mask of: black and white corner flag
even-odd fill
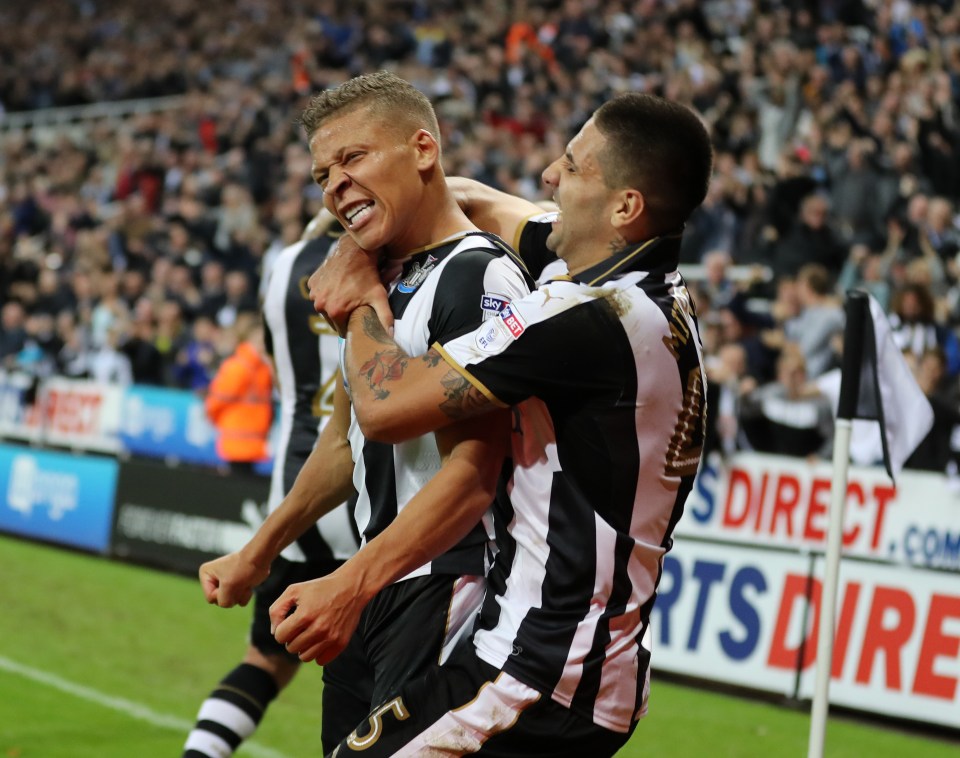
[[[890,327],[882,308],[874,298],[865,292],[853,290],[848,293],[846,305],[846,326],[838,418],[874,420],[878,423],[885,466],[892,479],[902,468],[904,463],[929,432],[933,424],[933,411],[897,345],[893,341]]]
[[[889,325],[880,305],[865,292],[853,290],[847,293],[843,354],[833,460],[833,471],[820,609],[820,624],[817,643],[815,689],[812,703],[808,758],[823,758],[830,684],[845,505],[853,423],[856,418],[878,422],[885,465],[891,480],[932,427],[933,413],[930,404],[919,387],[902,354],[893,341]]]

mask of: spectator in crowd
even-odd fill
[[[27,335],[25,327],[26,315],[23,305],[16,301],[7,301],[0,309],[0,362],[4,368],[10,369],[15,365],[16,357],[24,347]]]
[[[54,319],[50,314],[40,311],[27,316],[24,327],[25,337],[23,345],[16,357],[16,368],[39,378],[45,378],[53,372],[55,367],[55,357],[60,347],[56,333]]]
[[[739,301],[742,297],[737,285],[729,276],[729,270],[732,263],[732,257],[724,250],[712,250],[705,255],[703,259],[704,279],[700,287],[701,291],[708,299],[711,308],[716,309],[731,307],[735,300]]]
[[[819,264],[835,276],[841,270],[845,257],[843,246],[828,222],[828,215],[830,211],[828,198],[820,194],[811,194],[804,198],[800,206],[799,216],[788,234],[776,243],[773,263],[774,271],[780,276],[795,276],[802,266],[812,262]]]
[[[180,350],[188,341],[190,337],[190,330],[184,322],[184,314],[179,301],[175,299],[169,299],[161,302],[157,310],[157,315],[154,342],[163,362],[165,382],[172,383],[172,367]]]
[[[750,312],[742,301],[735,301],[730,305],[715,311],[710,315],[714,316],[721,332],[718,349],[727,344],[739,345],[744,351],[745,359],[745,374],[764,384],[775,376],[775,364],[779,349],[777,340],[769,336],[774,331],[774,320],[767,314]]]
[[[65,311],[57,316],[57,327],[58,335],[61,345],[56,357],[56,365],[58,373],[69,378],[80,379],[89,376],[89,369],[90,352],[87,333],[77,322],[75,315],[69,311]]]
[[[876,149],[875,143],[869,138],[850,139],[846,151],[846,164],[838,168],[837,173],[832,179],[830,194],[832,200],[834,219],[840,240],[847,245],[873,242],[881,232],[888,209],[878,202],[876,190],[880,180],[879,173],[872,163],[872,156]]]
[[[108,326],[103,343],[91,353],[89,361],[89,378],[98,383],[126,386],[133,383],[133,374],[130,359],[119,349],[119,345],[125,324],[121,321]]]
[[[954,259],[960,250],[960,236],[954,220],[955,214],[954,204],[947,197],[935,196],[929,200],[926,221],[923,231],[923,240],[937,256],[944,263]]]
[[[214,234],[214,245],[224,259],[230,259],[240,254],[239,247],[243,238],[256,226],[257,214],[248,191],[243,185],[231,182],[225,185],[222,190],[221,202],[216,214],[217,224]]]
[[[208,387],[218,363],[217,344],[217,334],[219,329],[213,319],[202,314],[197,316],[193,323],[191,337],[177,353],[173,369],[174,382],[177,386],[194,391],[203,391]]]
[[[234,324],[239,314],[243,312],[256,312],[257,308],[256,298],[250,284],[250,278],[244,270],[232,270],[226,273],[224,280],[223,302],[216,311],[215,318],[218,325],[222,328],[229,328]]]
[[[226,269],[221,261],[214,259],[209,259],[203,263],[200,269],[200,289],[201,301],[199,311],[216,320],[219,311],[226,304],[225,281]]]
[[[757,451],[813,459],[828,458],[832,450],[834,418],[829,401],[815,386],[808,383],[807,369],[802,351],[797,346],[788,344],[783,349],[777,363],[777,377],[775,381],[752,389],[747,384],[740,405],[740,422],[750,446]]]
[[[91,337],[91,344],[96,348],[100,348],[106,342],[108,332],[128,317],[128,309],[119,295],[119,285],[118,276],[112,272],[102,272],[97,279],[99,298],[92,310],[90,319]]]
[[[62,282],[58,271],[50,268],[44,268],[39,271],[37,286],[37,299],[34,305],[34,312],[43,312],[55,316],[64,310],[73,308],[75,304],[69,292]]]
[[[884,257],[891,266],[887,276],[894,285],[899,286],[909,281],[921,281],[931,287],[934,292],[943,293],[946,289],[946,268],[944,262],[929,241],[924,221],[929,213],[929,201],[925,196],[917,195],[910,200],[906,223],[895,217],[890,219],[887,246]]]
[[[234,470],[251,471],[254,464],[265,459],[267,455],[267,442],[273,416],[272,393],[272,372],[264,354],[263,329],[254,316],[244,316],[234,327],[238,343],[236,349],[222,364],[211,382],[205,403],[207,415],[217,430],[216,450],[220,458]]]
[[[852,289],[860,289],[866,291],[875,298],[882,308],[886,310],[889,304],[891,295],[891,286],[885,274],[885,260],[882,255],[871,250],[867,243],[855,243],[851,248],[847,259],[838,279],[837,289],[841,295]]]
[[[798,272],[796,282],[796,293],[799,305],[799,313],[784,324],[784,335],[787,340],[797,345],[803,355],[809,379],[818,376],[838,362],[838,340],[842,337],[845,320],[844,312],[835,294],[829,274],[823,266],[816,264],[806,264]]]
[[[134,309],[138,301],[145,296],[147,289],[147,279],[144,268],[128,268],[124,270],[120,278],[118,292],[128,313]]]
[[[944,389],[947,361],[943,350],[938,347],[929,347],[917,358],[911,355],[915,376],[920,387],[933,407],[933,427],[904,464],[904,468],[924,470],[946,473],[951,465],[955,475],[960,457],[960,447],[954,442],[960,422],[960,407],[956,393],[948,393]]]
[[[935,348],[942,350],[946,363],[947,376],[954,377],[960,375],[960,343],[955,333],[937,319],[935,312],[935,301],[929,287],[919,283],[907,283],[895,292],[891,303],[892,311],[889,318],[895,344],[902,350],[919,360],[928,349]]]
[[[91,322],[93,310],[97,303],[98,295],[95,289],[93,277],[85,266],[78,265],[72,273],[70,280],[70,289],[78,318],[78,322],[82,321],[88,326]]]
[[[133,310],[132,322],[120,349],[126,355],[130,363],[133,383],[164,386],[167,382],[165,374],[163,357],[155,343],[155,322],[152,302],[144,298],[137,302]]]
[[[918,191],[909,196],[891,219],[899,228],[891,230],[888,239],[888,244],[894,244],[898,247],[897,258],[904,262],[922,256],[924,252],[921,242],[929,208],[929,197],[927,193]]]
[[[201,312],[203,300],[200,290],[194,280],[194,273],[190,266],[183,261],[173,260],[167,279],[167,283],[162,298],[174,300],[180,305],[181,311],[188,320],[192,322]]]
[[[736,342],[728,342],[705,360],[705,371],[707,379],[707,405],[712,412],[708,413],[704,444],[704,457],[717,450],[722,456],[728,456],[740,448],[740,396],[756,386],[756,380],[747,375],[747,352],[744,346]]]
[[[716,250],[725,251],[733,248],[737,226],[737,215],[726,200],[726,191],[723,177],[716,177],[713,182],[703,205],[692,215],[685,232],[682,253],[682,261],[694,263],[706,262],[706,257]]]
[[[810,175],[808,164],[804,159],[805,154],[787,150],[781,154],[775,173],[766,175],[770,186],[764,210],[768,227],[760,231],[770,241],[776,242],[787,236],[796,225],[803,200],[816,191],[819,183]]]

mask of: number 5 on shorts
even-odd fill
[[[391,710],[397,721],[406,720],[410,715],[403,702],[399,696],[382,705],[371,714],[368,720],[369,730],[365,736],[359,738],[356,731],[352,732],[345,742],[352,751],[363,751],[373,746],[381,737],[383,730],[383,715]]]

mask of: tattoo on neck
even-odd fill
[[[607,245],[612,255],[618,254],[627,248],[627,242],[621,237],[617,236]]]

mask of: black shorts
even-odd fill
[[[371,705],[376,706],[405,682],[426,672],[431,666],[445,661],[458,640],[471,634],[477,611],[482,600],[485,584],[483,577],[458,577],[447,575],[427,575],[406,580],[389,586],[376,595],[363,611],[358,627],[350,644],[341,656],[358,660],[352,670],[364,665],[369,671],[374,683]]]
[[[554,758],[611,757],[630,739],[632,732],[618,733],[599,726],[481,660],[475,655],[472,644],[461,645],[446,665],[432,667],[427,674],[401,686],[395,695],[373,709],[368,719],[344,740],[328,755],[343,758],[362,753],[363,758],[433,755],[478,755],[502,758],[525,758],[529,756],[550,756]]]
[[[342,565],[344,561],[336,560],[297,562],[278,557],[271,565],[271,570],[267,579],[255,589],[253,615],[250,631],[250,643],[263,654],[269,656],[280,656],[292,662],[299,662],[299,658],[289,653],[283,645],[277,642],[270,631],[271,625],[269,614],[270,607],[291,584],[313,580],[333,572]]]
[[[485,587],[484,578],[469,576],[431,575],[406,580],[388,587],[378,593],[363,611],[358,627],[345,650],[324,669],[323,724],[323,749],[329,752],[367,718],[368,714],[404,682],[421,675],[439,662],[446,660],[458,641],[470,635]]]

